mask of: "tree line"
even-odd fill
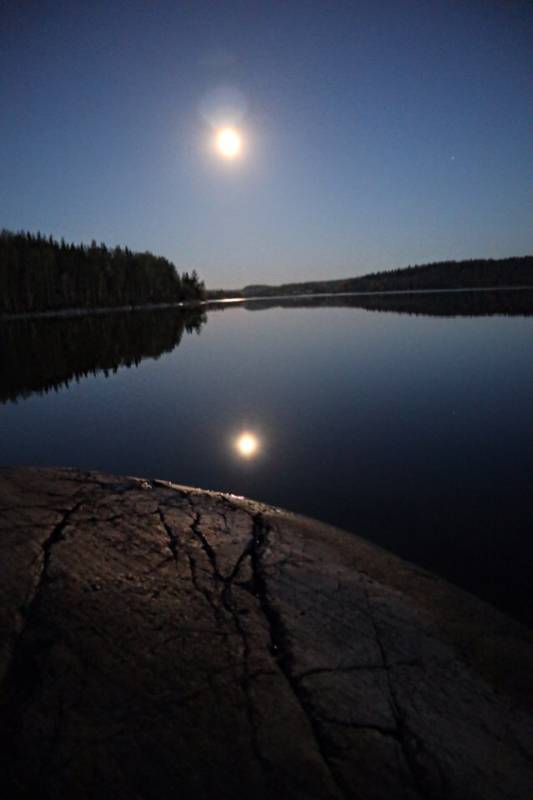
[[[4,230],[0,233],[0,313],[14,314],[77,308],[86,309],[104,307],[132,306],[202,300],[206,289],[195,271],[178,273],[171,261],[148,252],[133,252],[126,247],[109,248],[104,244],[93,241],[90,245],[65,243],[37,233],[21,232],[15,233]]]
[[[261,296],[349,292],[408,291],[437,289],[533,286],[533,255],[500,259],[479,259],[436,262],[338,280],[283,284],[279,286],[258,285],[245,286],[241,293],[246,297]]]

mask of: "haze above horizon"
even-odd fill
[[[0,187],[0,220],[4,228],[37,230],[73,241],[102,241],[165,255],[181,270],[196,269],[209,287],[234,288],[250,284],[325,280],[447,259],[498,258],[532,252],[530,188],[533,184],[528,82],[533,62],[531,39],[533,9],[528,2],[475,1],[471,3],[406,1],[313,3],[299,2],[124,2],[65,5],[31,0],[24,4],[4,3],[0,36]]]

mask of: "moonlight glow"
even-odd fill
[[[240,456],[248,459],[253,457],[257,454],[259,447],[259,442],[257,438],[253,433],[245,432],[240,434],[235,441],[235,447]]]
[[[242,138],[240,134],[235,128],[229,127],[225,127],[218,132],[216,138],[216,146],[218,153],[227,159],[234,159],[241,153],[242,147]]]

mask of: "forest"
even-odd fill
[[[303,294],[359,292],[408,291],[439,289],[533,286],[533,255],[500,259],[482,259],[436,262],[338,280],[283,284],[278,286],[254,285],[246,286],[242,291],[243,297]]]
[[[89,245],[71,244],[27,232],[14,233],[4,230],[0,233],[0,314],[21,314],[77,308],[84,309],[162,304],[186,301],[194,302],[203,299],[205,288],[195,271],[178,273],[171,261],[148,252],[133,252],[126,247],[109,248],[94,241]]]

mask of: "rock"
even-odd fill
[[[260,798],[455,799],[532,798],[533,772],[531,748],[533,645],[528,631],[490,606],[351,534],[252,501],[164,483],[61,469],[4,468],[0,473],[0,580],[2,784],[9,798]]]

